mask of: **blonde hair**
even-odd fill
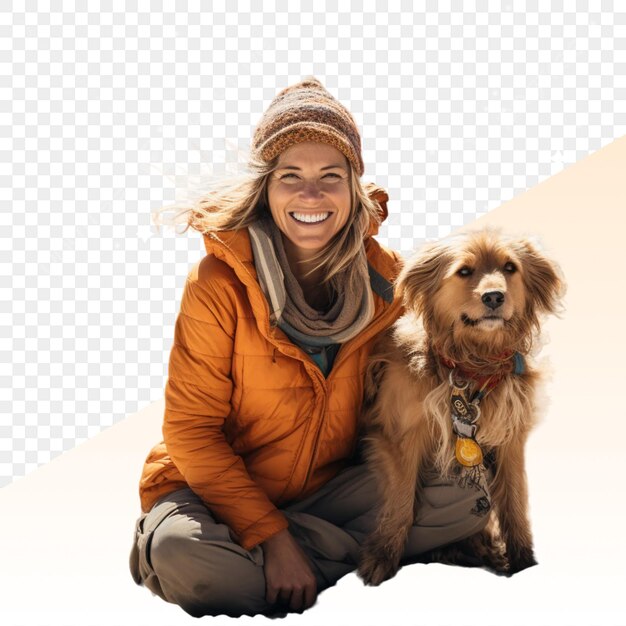
[[[204,234],[244,228],[259,218],[270,214],[267,191],[269,178],[276,169],[280,155],[276,155],[270,162],[262,161],[252,156],[248,158],[247,170],[239,174],[217,178],[210,183],[207,190],[199,198],[167,205],[152,212],[153,220],[156,226],[186,224],[180,235],[190,227]],[[345,226],[331,240],[328,246],[315,255],[311,273],[321,268],[323,272],[322,282],[329,282],[344,270],[348,270],[359,254],[372,223],[379,225],[381,220],[379,203],[368,196],[358,175],[348,160],[351,205],[349,216]],[[163,220],[162,215],[173,208],[182,208],[171,220]]]

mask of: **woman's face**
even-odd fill
[[[340,151],[328,144],[312,142],[305,142],[291,146],[279,156],[278,167],[270,176],[268,183],[268,197],[271,214],[277,226],[284,235],[287,254],[304,261],[326,246],[331,239],[346,223],[350,212],[351,198],[348,161]]]

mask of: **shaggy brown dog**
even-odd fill
[[[506,239],[493,230],[481,230],[426,245],[401,271],[395,288],[404,300],[406,313],[375,344],[367,373],[363,416],[367,459],[379,478],[382,503],[376,530],[364,542],[358,572],[366,584],[376,585],[396,574],[408,533],[420,504],[420,478],[429,467],[457,481],[468,481],[485,492],[483,504],[491,519],[483,532],[419,559],[466,565],[483,565],[509,575],[536,564],[527,512],[528,498],[523,452],[528,433],[536,421],[534,393],[539,374],[528,358],[533,338],[539,333],[541,314],[555,313],[565,288],[558,266],[544,257],[528,239]]]

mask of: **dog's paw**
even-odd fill
[[[449,565],[456,565],[464,567],[482,567],[498,575],[508,575],[509,563],[504,542],[483,529],[483,530],[462,540],[431,550],[426,556],[428,560],[424,562],[437,562]]]
[[[483,566],[488,570],[497,575],[510,576],[510,563],[505,553],[495,553],[484,559]]]
[[[362,548],[357,573],[366,585],[376,586],[395,575],[398,569],[401,555],[401,550],[395,549],[390,542],[386,541],[382,538],[374,537],[366,541]]]
[[[399,567],[399,563],[394,559],[393,561],[385,557],[379,558],[369,554],[364,554],[361,559],[357,572],[358,575],[366,585],[377,586],[383,582],[393,577],[396,573]]]
[[[438,563],[446,565],[454,565],[464,567],[480,567],[483,565],[482,561],[479,557],[464,550],[460,542],[458,542],[433,549],[419,556],[419,562],[428,563]]]
[[[499,540],[495,540],[486,545],[485,551],[483,554],[483,566],[495,574],[508,576],[510,571],[510,565],[504,542]]]
[[[532,547],[525,547],[521,547],[507,550],[509,566],[507,574],[510,576],[538,564],[533,551]]]

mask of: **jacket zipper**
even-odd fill
[[[322,409],[319,418],[311,455],[311,458],[300,493],[304,492],[307,486],[314,466],[317,458],[317,451],[322,429],[325,421],[326,408],[327,402],[327,389],[326,382],[320,380],[320,382],[323,394],[322,403]]]

